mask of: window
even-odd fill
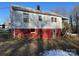
[[[23,18],[23,22],[28,23],[29,23],[29,19],[27,18]]]
[[[31,29],[31,32],[35,32],[35,29]]]
[[[57,18],[55,18],[51,17],[51,21],[53,22],[57,22]]]
[[[39,17],[39,21],[42,21],[42,17],[40,15]]]
[[[54,18],[52,16],[51,20],[53,23]]]
[[[57,22],[57,18],[55,18],[55,22]]]
[[[29,23],[29,14],[23,13],[23,22],[28,23]]]

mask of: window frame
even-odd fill
[[[55,18],[54,21],[57,22],[57,18]]]
[[[42,16],[40,14],[38,17],[39,21],[42,21]]]
[[[30,29],[31,32],[35,32],[35,29]]]
[[[51,22],[54,22],[54,17],[51,17]]]
[[[23,22],[25,23],[29,23],[29,14],[24,12],[23,15]],[[26,16],[28,17],[25,17]]]
[[[57,22],[57,18],[55,17],[51,17],[51,22]]]

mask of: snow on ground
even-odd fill
[[[75,56],[76,54],[71,52],[67,52],[62,50],[56,49],[58,50],[54,50],[44,51],[43,53],[39,53],[42,54],[44,56]]]
[[[67,32],[67,35],[76,36],[79,34],[75,34],[74,32],[74,34]]]

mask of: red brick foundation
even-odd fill
[[[31,29],[12,29],[11,32],[12,33],[14,38],[22,38],[26,37],[27,38],[36,39],[41,37],[43,39],[49,39],[54,38],[51,36],[56,35],[56,37],[59,37],[61,34],[61,29],[35,29],[35,31],[33,32],[31,32]],[[41,31],[40,32],[40,30],[41,30]]]

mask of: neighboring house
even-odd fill
[[[0,25],[0,29],[2,29],[2,25]]]
[[[5,24],[1,24],[0,27],[0,29],[5,29]]]
[[[11,24],[10,20],[5,21],[4,23],[0,25],[0,29],[3,30],[9,30],[10,28],[10,22]]]
[[[30,9],[32,8],[27,8],[19,6],[12,5],[11,8],[11,28],[10,26],[11,30],[12,34],[13,34],[14,38],[25,38],[23,37],[30,38],[37,39],[37,38],[50,39],[57,37],[59,37],[61,35],[62,27],[62,20],[66,19],[67,21],[68,19],[68,18],[57,14],[52,12],[38,10]]]
[[[11,24],[10,19],[9,19],[4,22],[5,28],[5,29],[9,30],[10,28],[10,22]]]

